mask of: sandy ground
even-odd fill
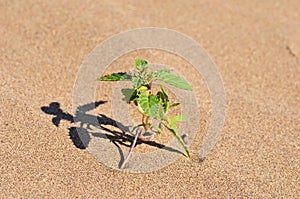
[[[2,1],[0,3],[0,126],[0,163],[1,167],[0,188],[0,198],[244,198],[300,198],[300,119],[300,25],[300,1],[166,1],[162,4],[158,1],[31,1]],[[108,168],[101,163],[87,150],[75,145],[70,135],[72,111],[72,91],[79,67],[94,47],[110,36],[129,29],[152,26],[173,29],[193,38],[203,46],[215,62],[223,79],[227,100],[226,121],[220,139],[212,152],[203,163],[181,157],[174,163],[156,172],[144,174],[134,174],[124,173]],[[209,98],[203,86],[203,98],[199,99],[199,109],[204,110],[200,120],[200,132],[190,149],[196,151],[201,146],[203,135],[209,121]],[[70,114],[61,119],[58,127],[54,125],[58,121],[52,120],[55,116],[42,111],[42,107],[46,107],[55,102],[59,103],[61,110]],[[98,100],[108,100],[107,96],[98,96]],[[103,106],[104,112],[109,110],[109,106]]]

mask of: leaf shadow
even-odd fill
[[[64,111],[60,108],[60,104],[57,102],[52,102],[47,106],[42,106],[41,109],[45,114],[53,115],[52,122],[58,128],[62,120],[68,121],[71,123],[79,123],[79,127],[73,126],[68,129],[70,138],[76,147],[83,150],[87,148],[91,139],[91,136],[110,140],[118,149],[120,157],[119,167],[124,160],[124,154],[120,146],[121,145],[129,148],[132,143],[134,139],[134,136],[130,134],[129,126],[126,126],[119,122],[103,114],[100,114],[96,116],[88,113],[88,111],[92,110],[107,102],[105,101],[98,101],[87,104],[78,107],[74,115]],[[146,144],[160,149],[166,150],[184,155],[185,154],[178,150],[168,146],[158,143],[154,141],[146,141],[138,140],[135,146],[142,144]],[[92,127],[99,129],[99,131],[91,133],[88,131],[92,129]],[[117,128],[119,130],[111,130],[109,126]]]

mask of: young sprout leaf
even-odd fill
[[[114,73],[107,75],[101,76],[103,77],[98,78],[99,81],[117,81],[126,80],[130,80],[132,79],[131,75],[127,74],[129,73],[124,72],[120,72],[118,73]]]
[[[136,68],[137,67],[144,65],[147,65],[149,63],[145,60],[139,59],[136,59],[135,64]]]
[[[185,80],[180,77],[170,73],[170,71],[166,70],[160,70],[156,72],[157,78],[157,79],[162,81],[168,84],[176,87],[181,89],[188,90],[192,90],[192,86]]]
[[[136,68],[137,71],[141,73],[147,69],[147,64],[149,63],[145,60],[137,59],[135,64]]]
[[[176,138],[185,150],[188,157],[191,157],[188,149],[181,138],[177,134],[177,130],[176,122],[187,121],[186,117],[180,115],[172,117],[168,117],[169,109],[179,105],[179,103],[170,104],[169,96],[162,85],[160,85],[160,90],[156,94],[152,94],[151,86],[154,81],[158,80],[181,89],[192,90],[191,85],[187,81],[176,75],[172,74],[170,70],[165,70],[151,71],[148,67],[148,63],[146,60],[138,59],[135,62],[135,70],[127,73],[125,72],[114,73],[102,76],[97,80],[104,81],[118,81],[129,80],[133,83],[133,88],[123,88],[121,91],[124,96],[124,100],[128,103],[133,102],[137,107],[142,116],[141,124],[134,127],[131,131],[131,133],[135,132],[135,136],[130,148],[128,155],[122,164],[121,169],[123,168],[131,155],[136,143],[137,139],[144,139],[143,136],[141,127],[143,127],[145,132],[149,132],[154,137],[155,133],[162,133],[163,126],[164,127],[169,130]]]

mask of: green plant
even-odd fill
[[[133,128],[132,132],[136,131],[134,140],[131,146],[128,154],[121,167],[123,169],[131,154],[138,138],[144,141],[152,141],[157,133],[163,133],[163,126],[172,133],[177,139],[185,150],[188,157],[190,157],[189,150],[177,133],[177,129],[176,122],[186,121],[186,117],[179,115],[172,117],[168,116],[169,111],[174,107],[179,105],[179,103],[170,103],[169,97],[162,85],[160,85],[160,90],[155,94],[152,93],[152,83],[158,80],[181,89],[192,90],[191,85],[183,79],[171,73],[171,71],[165,69],[153,71],[149,69],[148,61],[137,59],[135,63],[135,70],[130,72],[121,72],[108,74],[97,79],[101,81],[130,81],[134,84],[132,88],[122,89],[122,92],[125,97],[125,100],[129,103],[134,103],[139,111],[142,115],[142,119],[141,123]],[[142,129],[139,127],[143,127],[144,131],[151,135],[146,136],[142,134]]]

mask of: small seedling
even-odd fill
[[[164,127],[173,134],[185,150],[187,157],[190,157],[189,150],[177,133],[177,129],[176,122],[186,121],[187,118],[181,115],[177,115],[173,117],[168,116],[170,110],[174,107],[180,105],[179,103],[170,103],[169,97],[162,85],[160,85],[160,90],[154,95],[151,88],[153,82],[159,80],[175,87],[186,90],[192,90],[191,85],[183,79],[171,73],[171,71],[165,69],[153,71],[149,69],[148,61],[137,59],[135,63],[135,67],[134,71],[128,72],[121,72],[109,74],[98,78],[99,81],[131,81],[133,84],[133,88],[121,89],[127,103],[134,103],[139,111],[142,115],[142,119],[141,123],[132,129],[131,133],[135,131],[135,137],[127,156],[120,168],[123,169],[125,165],[132,153],[136,143],[137,139],[145,141],[152,141],[157,133],[161,134]],[[142,128],[144,132],[143,134]]]

